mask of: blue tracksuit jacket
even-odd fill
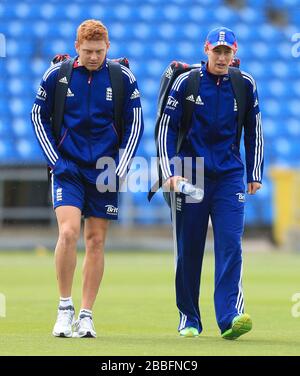
[[[143,123],[140,97],[135,77],[128,68],[121,66],[123,74],[125,91],[124,112],[124,134],[120,149],[125,150],[119,161],[119,153],[118,137],[113,118],[114,111],[111,86],[106,59],[98,71],[89,72],[86,68],[75,63],[66,99],[65,108],[59,143],[56,144],[51,127],[51,117],[54,100],[54,95],[57,76],[61,63],[56,64],[48,69],[43,77],[36,97],[31,116],[36,136],[49,166],[57,172],[65,168],[64,159],[73,161],[91,182],[95,182],[97,175],[95,165],[98,159],[102,157],[113,157],[116,162],[116,172],[119,177],[124,176],[131,159],[135,154],[143,131]]]
[[[171,212],[174,231],[174,246],[176,266],[176,301],[180,318],[178,329],[179,331],[187,327],[193,327],[202,332],[202,324],[199,303],[200,286],[202,262],[205,246],[209,218],[213,226],[215,259],[215,286],[214,299],[217,322],[222,333],[229,328],[234,317],[244,312],[244,298],[242,286],[242,253],[241,242],[244,226],[245,186],[243,181],[244,167],[236,142],[238,122],[237,105],[228,75],[218,76],[210,74],[204,65],[201,70],[201,81],[197,98],[189,98],[195,102],[193,115],[190,129],[179,153],[178,157],[204,157],[204,198],[202,202],[189,203],[183,194],[171,194]],[[177,78],[173,85],[160,123],[158,135],[158,146],[163,179],[174,175],[174,166],[169,162],[176,154],[176,147],[188,74],[184,73]],[[246,151],[247,182],[261,182],[263,166],[263,141],[261,119],[255,81],[249,74],[242,72],[247,91],[247,114],[244,126],[244,143]]]
[[[240,170],[244,168],[236,144],[236,138],[238,122],[237,107],[232,87],[228,75],[218,76],[211,74],[204,65],[201,70],[201,78],[199,94],[195,101],[194,111],[190,130],[180,152],[179,156],[204,157],[205,175],[210,176],[218,176]],[[247,114],[244,126],[244,141],[246,153],[247,182],[261,182],[263,170],[263,140],[261,124],[261,114],[259,108],[256,84],[254,80],[248,73],[242,72],[245,81],[247,92]],[[161,120],[158,141],[163,178],[166,179],[174,174],[173,166],[169,162],[176,154],[176,148],[179,124],[182,114],[182,105],[187,83],[188,73],[184,73],[175,80],[168,99],[168,104],[165,109]]]

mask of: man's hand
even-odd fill
[[[78,167],[75,162],[72,161],[67,159],[61,158],[57,161],[57,162],[54,168],[52,168],[52,173],[56,176],[68,175],[71,176],[79,176],[79,172]]]
[[[171,177],[165,182],[163,186],[164,188],[167,192],[172,191],[178,192],[177,186],[177,182],[180,181],[187,181],[187,179],[182,177],[183,176],[174,176],[172,177]]]
[[[262,185],[260,183],[256,182],[250,182],[252,183],[248,183],[248,186],[247,193],[251,195],[255,194],[261,187]]]

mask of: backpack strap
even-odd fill
[[[179,152],[186,137],[190,129],[191,125],[192,116],[194,111],[195,102],[199,92],[200,82],[200,69],[192,69],[188,77],[187,84],[185,92],[185,99],[183,105],[183,113],[179,130],[178,138],[177,143],[177,153]]]
[[[60,67],[57,78],[55,90],[54,104],[52,118],[52,128],[54,136],[57,143],[60,136],[60,132],[64,114],[64,110],[66,97],[73,69],[73,66],[75,59],[68,59],[63,61]]]
[[[199,91],[200,83],[200,69],[192,69],[188,76],[187,85],[185,92],[185,99],[183,105],[183,112],[179,130],[176,149],[178,154],[187,134],[190,128],[195,102]],[[161,188],[163,184],[163,180],[161,168],[158,161],[158,181],[153,185],[148,193],[148,201],[150,202],[155,193]],[[164,192],[164,197],[170,207],[170,197],[168,192]],[[168,90],[168,86],[161,88],[164,92],[163,99]],[[159,108],[163,107],[163,103],[161,101],[159,104]],[[157,135],[155,135],[155,136],[157,140]]]
[[[246,88],[244,80],[241,72],[240,69],[233,67],[229,67],[229,75],[230,79],[233,89],[235,98],[237,103],[238,113],[238,120],[237,139],[236,141],[238,149],[240,146],[240,142],[241,138],[242,130],[244,123],[246,111]]]
[[[124,86],[123,75],[121,67],[121,63],[111,60],[107,60],[109,72],[110,79],[112,87],[112,93],[114,105],[114,120],[119,139],[119,146],[121,143],[124,132],[124,123],[123,114],[124,96],[125,98],[124,90]]]
[[[56,141],[59,140],[62,121],[64,113],[65,101],[67,93],[75,59],[70,59],[68,58],[62,62],[58,75],[56,84],[54,104],[52,120],[52,128]],[[127,59],[123,58],[115,61],[111,60],[107,60],[112,89],[114,104],[114,115],[115,123],[119,138],[119,143],[121,143],[122,137],[124,132],[123,127],[123,116],[124,90],[124,85],[122,72],[120,64],[128,67],[129,65]]]

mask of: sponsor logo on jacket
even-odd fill
[[[195,102],[196,105],[204,105],[204,103],[201,98],[200,95],[198,95]]]
[[[172,77],[173,71],[171,67],[168,67],[167,71],[165,73],[166,78],[170,79]]]
[[[68,84],[68,82],[66,76],[62,77],[59,81],[59,82],[64,84]]]
[[[72,89],[68,88],[67,95],[67,97],[73,97],[74,95],[74,93],[70,90]]]
[[[168,98],[166,107],[173,110],[176,109],[176,108],[178,104],[178,102],[174,97],[170,96]]]
[[[199,94],[196,99],[196,101],[193,95],[191,94],[190,96],[186,97],[186,100],[193,102],[197,105],[204,105],[204,103],[201,98]]]
[[[36,98],[41,100],[44,101],[46,100],[47,96],[47,94],[45,90],[42,86],[39,86],[38,91],[36,97]]]
[[[130,97],[131,100],[135,99],[140,97],[140,91],[139,93],[138,89],[135,89],[131,96]]]

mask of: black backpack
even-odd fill
[[[57,63],[62,61],[57,78],[55,92],[55,96],[52,117],[52,128],[57,144],[59,140],[64,111],[66,97],[70,80],[72,75],[75,58],[71,58],[66,54],[64,55],[57,55],[53,58],[52,63]],[[119,140],[119,146],[121,143],[124,132],[123,115],[123,105],[125,96],[122,70],[120,65],[123,65],[129,68],[129,63],[127,58],[112,59],[107,59],[108,66],[112,89],[112,93],[114,106],[114,119]]]
[[[55,90],[55,95],[52,113],[51,124],[54,137],[57,145],[59,143],[60,135],[64,112],[65,102],[70,80],[72,75],[75,58],[71,58],[68,54],[56,54],[52,60],[52,64],[62,62],[58,73]],[[107,60],[112,89],[112,93],[114,106],[114,119],[119,141],[119,147],[121,144],[124,131],[123,109],[124,97],[124,89],[123,76],[120,64],[129,68],[129,63],[127,58],[118,58],[120,59]],[[47,174],[49,187],[50,187],[51,175],[51,169],[47,165]]]
[[[188,98],[196,98],[198,94],[201,82],[200,69],[204,63],[191,65],[181,62],[173,61],[166,69],[163,74],[161,80],[158,98],[158,108],[155,129],[155,139],[157,151],[158,165],[158,180],[151,188],[148,194],[148,200],[150,201],[159,188],[163,185],[162,173],[159,159],[158,146],[157,142],[158,138],[159,127],[162,115],[168,99],[169,93],[175,80],[181,74],[190,71],[188,77],[183,106],[183,112],[180,124],[176,152],[179,152],[190,128],[195,102],[187,99]],[[229,68],[229,74],[234,93],[235,98],[237,102],[238,112],[238,125],[236,143],[239,149],[242,131],[246,110],[246,89],[243,77],[239,68],[239,59],[235,59]],[[168,193],[164,191],[164,196],[167,202],[170,202]]]

